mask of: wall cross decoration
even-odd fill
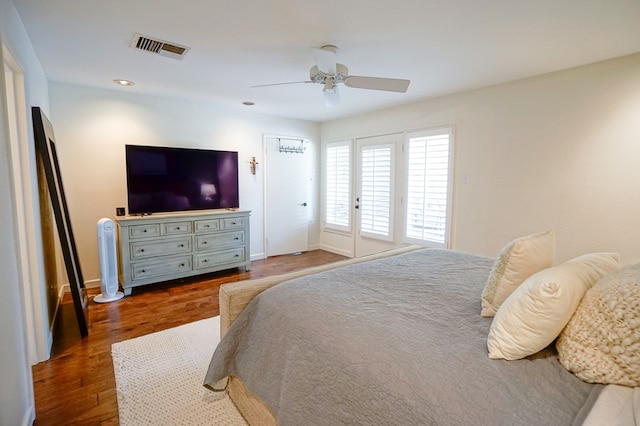
[[[251,170],[251,174],[254,175],[256,174],[256,167],[259,163],[256,161],[256,157],[254,156],[253,156],[251,161],[249,162]]]

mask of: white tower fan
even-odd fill
[[[98,246],[101,276],[101,293],[92,300],[98,303],[104,303],[116,301],[124,297],[123,293],[119,292],[116,245],[115,224],[111,219],[105,218],[101,218],[97,223]]]

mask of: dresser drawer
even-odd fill
[[[213,250],[222,247],[227,246],[240,245],[244,244],[245,239],[245,235],[244,231],[236,231],[234,232],[223,232],[207,235],[200,235],[195,237],[196,251],[204,251]]]
[[[129,227],[129,238],[132,239],[151,237],[160,236],[160,224],[156,223],[154,224],[150,224],[134,225]]]
[[[158,277],[164,275],[168,275],[185,272],[193,270],[191,256],[182,256],[168,259],[158,260],[152,260],[144,262],[139,262],[131,265],[132,275],[132,279],[135,280],[146,279],[152,277]]]
[[[221,219],[221,229],[223,230],[237,228],[244,228],[246,224],[246,219],[242,217],[233,217],[229,218],[225,218]]]
[[[191,235],[187,237],[147,241],[143,241],[130,243],[130,253],[131,259],[135,259],[161,255],[188,253],[192,251],[192,242]]]
[[[244,248],[239,248],[235,249],[195,255],[195,269],[203,269],[227,263],[231,263],[244,261],[245,257],[245,253]]]
[[[244,267],[245,271],[249,271],[251,262],[249,253],[250,233],[250,212],[240,210],[214,211],[183,212],[172,214],[168,213],[141,217],[128,217],[116,218],[118,229],[118,246],[119,261],[118,276],[123,288],[125,295],[130,295],[133,288],[149,284],[193,276],[236,267]]]
[[[199,220],[195,221],[195,232],[200,233],[216,231],[220,229],[220,223],[219,219],[208,219],[206,220]]]
[[[163,230],[163,235],[167,235],[190,234],[192,231],[192,222],[188,221],[182,222],[176,222],[166,223],[162,224]]]

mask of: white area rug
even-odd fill
[[[226,392],[213,392],[204,388],[202,384],[212,354],[219,341],[219,317],[215,317],[113,344],[112,353],[115,374],[120,426],[157,425],[247,425]]]

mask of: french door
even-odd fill
[[[401,215],[396,214],[400,191],[396,189],[397,179],[402,179],[396,174],[399,170],[397,164],[403,140],[403,134],[395,134],[367,138],[357,139],[356,144],[356,167],[355,198],[354,202],[356,231],[355,235],[354,248],[355,258],[397,247],[402,239],[401,234]]]

